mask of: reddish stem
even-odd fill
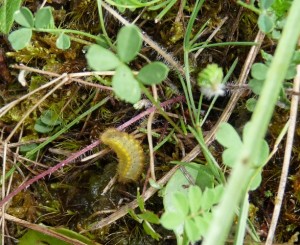
[[[10,200],[13,197],[23,190],[26,189],[35,182],[42,178],[43,178],[48,175],[50,175],[60,168],[70,163],[74,160],[79,157],[83,154],[91,150],[95,147],[100,144],[100,140],[98,140],[79,151],[75,153],[71,154],[71,156],[61,162],[38,175],[33,177],[33,178],[25,182],[19,186],[0,201],[0,207],[2,208],[4,204]],[[139,120],[152,112],[156,110],[156,107],[152,107],[150,108],[131,119],[118,127],[117,128],[119,131],[123,130],[135,122]],[[179,96],[174,98],[173,98],[164,102],[160,104],[162,108],[175,103],[184,100],[184,96]]]

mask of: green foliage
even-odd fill
[[[189,241],[194,241],[199,240],[206,230],[209,224],[211,216],[211,207],[218,202],[218,198],[216,196],[222,193],[217,192],[224,188],[220,186],[215,188],[216,181],[208,165],[203,165],[192,163],[184,163],[184,167],[188,175],[195,180],[196,186],[192,186],[187,188],[190,184],[185,175],[180,169],[176,171],[162,191],[165,211],[161,218],[161,222],[164,227],[168,229],[173,230],[177,238],[177,244],[188,244]]]
[[[129,25],[120,29],[117,38],[117,54],[98,44],[94,44],[89,47],[86,57],[89,67],[97,71],[101,71],[116,70],[112,80],[112,86],[116,95],[121,99],[125,101],[133,104],[139,101],[141,97],[141,91],[139,81],[146,85],[159,84],[166,78],[169,70],[167,66],[160,62],[154,62],[144,66],[136,77],[126,63],[132,62],[140,51],[142,44],[142,36],[137,26]],[[56,43],[57,48],[64,50],[69,48],[71,44],[69,36],[64,33],[69,32],[73,32],[68,30],[48,29],[46,28],[54,28],[54,20],[51,7],[40,8],[35,15],[35,17],[27,7],[23,7],[14,14],[14,20],[23,27],[11,33],[8,38],[15,50],[20,50],[29,44],[32,36],[32,31],[41,31],[59,33]],[[51,131],[50,128],[37,121],[36,128],[37,132],[42,132]],[[99,41],[103,39],[94,38]],[[93,35],[85,34],[90,37]]]
[[[128,0],[107,0],[106,2],[117,7],[117,8],[122,14],[127,9],[133,11],[138,8],[142,8],[147,7],[147,10],[153,11],[157,11],[160,9],[162,9],[160,13],[155,17],[155,21],[159,21],[166,15],[175,3],[176,5],[177,0],[158,0],[146,1],[134,0],[136,1]]]
[[[216,139],[220,144],[226,148],[223,153],[222,158],[224,164],[231,168],[235,168],[234,164],[239,156],[239,150],[243,148],[243,143],[238,134],[232,126],[228,123],[222,123],[219,128],[216,134]],[[251,184],[249,187],[250,190],[254,190],[259,186],[261,179],[261,172],[262,168],[266,162],[269,154],[269,148],[267,142],[264,140],[260,141],[258,140],[257,144],[259,144],[260,148],[259,152],[253,152],[252,155],[254,156],[253,159],[252,166],[258,170],[255,176],[252,180]],[[249,129],[250,123],[247,123],[244,128],[243,133],[243,139],[246,139],[250,135]]]
[[[139,190],[138,188],[137,195],[137,200],[139,208],[141,213],[139,214],[137,214],[133,211],[135,210],[130,210],[129,213],[131,217],[142,225],[146,234],[150,235],[153,239],[158,240],[162,237],[153,229],[153,228],[151,224],[158,224],[161,222],[160,221],[157,215],[152,212],[145,209],[145,204],[143,199],[140,194]]]
[[[19,240],[18,244],[23,245],[41,244],[58,245],[69,245],[69,243],[63,241],[53,237],[34,230],[28,230]],[[94,242],[82,235],[76,232],[63,228],[56,228],[52,230],[63,235],[64,235],[70,238],[75,239],[89,245],[95,244]]]
[[[101,45],[94,44],[90,46],[86,55],[86,57],[88,64],[93,70],[100,71],[112,70],[116,69],[121,62],[115,54],[109,50],[100,46]]]
[[[235,130],[230,124],[226,123],[222,124],[221,124],[216,135],[216,138],[218,142],[226,148],[223,153],[222,155],[222,159],[224,164],[230,167],[233,167],[233,163],[235,162],[238,155],[238,149],[240,149],[242,145],[242,142],[238,134]]]
[[[25,7],[21,7],[18,11],[15,12],[13,16],[15,21],[21,26],[21,28],[12,32],[8,38],[12,46],[16,50],[20,50],[27,46],[30,42],[32,36],[32,32],[38,30],[42,30],[48,28],[53,28],[55,27],[54,23],[54,19],[52,13],[52,9],[49,7],[45,7],[40,9],[36,12],[35,17],[29,9]],[[56,43],[57,47],[61,49],[66,49],[70,47],[70,38],[62,32],[61,32]]]
[[[246,107],[248,111],[253,112],[255,108],[257,101],[255,98],[251,98],[247,100],[246,103]]]
[[[223,73],[222,68],[221,68],[216,64],[210,64],[198,74],[197,82],[200,87],[201,91],[206,97],[210,98],[213,96],[219,95],[223,95],[224,93],[224,86],[222,83],[223,77]]]
[[[2,0],[2,5],[0,8],[0,33],[7,34],[9,33],[13,24],[14,18],[14,13],[20,8],[22,1],[23,0],[18,0],[10,1],[4,0],[3,2]]]
[[[254,5],[254,1],[250,1],[252,2],[250,4],[246,4],[240,1],[238,1],[239,3],[245,7],[250,9],[259,14],[258,21],[258,25],[261,31],[267,34],[271,34],[272,38],[277,39],[279,39],[281,35],[281,31],[284,25],[286,16],[290,6],[291,6],[292,0],[262,0],[260,1],[259,2],[259,8],[258,8]]]
[[[8,39],[10,42],[12,46],[16,51],[22,49],[27,46],[30,42],[32,35],[32,30],[29,28],[21,28],[17,30],[12,32],[8,37]]]
[[[38,118],[34,126],[34,128],[37,132],[42,133],[48,133],[52,131],[53,131],[54,128],[62,123],[62,121],[57,113],[51,110],[46,110],[48,111],[44,111],[42,115]]]
[[[139,81],[146,85],[159,84],[166,78],[169,70],[167,66],[160,62],[154,62],[147,65],[141,69],[141,70],[136,77],[126,63],[132,61],[136,56],[140,50],[142,42],[142,38],[139,30],[136,26],[131,25],[121,28],[117,37],[117,54],[115,54],[109,50],[96,44],[90,46],[87,53],[86,58],[90,67],[96,71],[115,70],[115,74],[112,79],[112,86],[115,93],[120,99],[133,104],[139,101],[141,97],[141,91]]]
[[[117,52],[119,57],[122,62],[127,63],[133,60],[137,55],[140,50],[142,45],[142,41],[141,34],[138,28],[137,27],[133,25],[129,25],[129,26],[124,27],[118,32],[117,39]]]
[[[214,205],[218,203],[220,198],[223,191],[223,187],[224,186],[220,185],[214,188],[207,188],[203,191],[197,186],[190,186],[186,192],[176,191],[171,194],[173,204],[171,208],[165,205],[165,211],[162,216],[160,221],[163,226],[168,229],[173,230],[176,235],[177,239],[177,244],[187,244],[190,242],[195,242],[201,239],[202,235],[205,234],[211,219],[211,211]]]
[[[63,33],[61,33],[58,38],[56,42],[56,46],[60,49],[64,50],[70,48],[71,44],[70,37],[67,35]]]
[[[139,72],[137,77],[143,84],[148,85],[158,84],[162,82],[162,81],[166,79],[169,71],[169,69],[167,66],[160,62],[153,62],[143,67]]]
[[[274,22],[275,22],[273,18],[271,17],[273,16],[268,15],[267,12],[265,12],[261,14],[260,15],[258,19],[258,25],[261,31],[263,31],[265,33],[270,33],[274,28]]]
[[[138,81],[135,79],[133,74],[129,67],[123,64],[122,64],[117,67],[117,68],[113,77],[112,84],[112,86],[116,95],[121,99],[133,104],[140,100],[141,94],[141,89],[140,89]]]
[[[24,7],[23,7],[19,9],[21,10],[16,11],[14,15],[14,20],[19,24],[24,27],[30,28],[34,26],[34,18],[32,13],[28,8]]]
[[[34,23],[36,28],[40,29],[47,28],[53,28],[54,26],[54,20],[52,14],[52,9],[49,7],[45,7],[38,10],[35,15],[35,19]]]
[[[256,63],[252,65],[251,70],[251,74],[252,78],[249,82],[249,86],[252,91],[255,95],[260,95],[266,78],[269,67],[273,59],[273,56],[263,51],[261,53],[265,63]],[[291,62],[285,76],[285,80],[282,84],[281,90],[278,99],[277,105],[283,108],[289,108],[290,102],[285,91],[288,88],[292,88],[292,83],[287,81],[294,78],[296,74],[296,67],[300,62],[300,51],[295,51]],[[249,111],[253,111],[256,103],[254,98],[250,98],[246,103],[246,106]]]
[[[251,73],[252,77],[258,80],[264,80],[266,77],[267,72],[268,68],[265,64],[261,63],[256,63],[252,65],[251,69]]]
[[[33,144],[28,144],[20,146],[20,152],[22,153],[26,153],[32,150],[37,147],[37,144],[35,143],[31,143]]]

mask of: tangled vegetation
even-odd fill
[[[1,33],[0,66],[1,184],[2,244],[95,244],[199,244],[248,244],[275,243],[296,244],[299,231],[300,176],[298,167],[300,130],[297,124],[297,117],[300,77],[300,24],[300,2],[291,0],[230,1],[122,0],[46,0],[42,1],[2,0],[0,7],[0,29]]]

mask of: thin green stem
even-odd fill
[[[185,134],[182,131],[173,121],[165,112],[160,105],[161,104],[157,101],[155,101],[153,97],[144,85],[140,83],[140,86],[142,91],[146,96],[158,110],[161,114],[174,128],[177,132],[183,135]]]
[[[188,126],[189,129],[193,135],[194,135],[200,146],[207,162],[213,174],[218,181],[220,183],[225,184],[226,182],[225,177],[220,167],[215,159],[209,150],[206,144],[205,143],[202,132],[200,127],[196,127],[196,130],[190,126]]]
[[[198,125],[202,124],[199,122],[201,122],[201,118],[200,120],[201,114],[202,103],[203,97],[203,95],[202,92],[199,98],[197,113],[196,120],[196,124]],[[215,98],[214,98],[211,104],[213,105],[215,101]],[[206,114],[208,117],[209,112],[207,112]]]
[[[189,21],[187,27],[184,38],[183,46],[184,52],[184,58],[185,70],[184,68],[187,86],[187,99],[190,103],[192,113],[191,118],[192,116],[194,123],[197,116],[197,111],[193,97],[191,81],[190,76],[189,55],[191,46],[190,41],[192,34],[192,29],[198,13],[204,2],[204,0],[197,0],[195,6],[195,7],[192,13]]]
[[[132,5],[128,4],[124,5],[125,4],[120,4],[115,1],[110,0],[106,0],[106,2],[114,6],[126,8],[140,8],[150,6],[155,4],[156,3],[160,2],[162,0],[155,0],[148,2],[143,3],[138,1],[134,1],[130,0],[130,2],[134,3]]]
[[[100,23],[101,28],[105,38],[106,38],[106,40],[112,49],[114,49],[114,46],[109,37],[106,31],[105,25],[104,22],[103,14],[102,9],[102,4],[101,6],[102,0],[97,0],[98,11]]]
[[[210,19],[208,19],[201,27],[199,31],[198,31],[190,42],[190,45],[193,46],[194,44],[200,36],[204,30],[206,26],[210,23]]]
[[[236,2],[243,7],[248,9],[254,12],[259,15],[261,13],[260,9],[259,9],[254,6],[250,4],[245,3],[239,0]]]
[[[195,120],[193,116],[192,107],[188,91],[187,86],[183,78],[179,72],[178,71],[178,76],[181,82],[184,93],[187,99],[186,101],[188,106],[188,109],[190,117],[191,120],[193,125],[195,125]]]
[[[204,43],[198,43],[193,46],[190,50],[190,52],[193,52],[198,50],[202,48],[216,47],[233,46],[254,46],[258,44],[255,42],[228,42],[218,43],[206,44],[206,42],[202,42]],[[199,45],[201,46],[198,46]]]
[[[238,59],[237,57],[231,66],[229,70],[224,78],[222,82],[224,84],[226,84],[229,78],[233,72],[237,64],[238,60]],[[213,101],[211,102],[209,107],[202,121],[201,120],[201,124],[199,123],[201,127],[202,127],[202,126],[205,122],[208,117],[209,114],[213,107],[216,100],[217,100],[217,96],[216,95],[213,99]],[[197,120],[200,121],[200,117],[197,116]],[[200,110],[199,108],[198,110]]]
[[[169,1],[168,5],[164,7],[162,11],[156,16],[155,21],[157,22],[161,20],[164,16],[173,6],[177,1],[178,0],[172,0],[170,1]]]
[[[33,31],[38,32],[43,32],[50,33],[59,34],[63,32],[64,33],[69,33],[78,35],[87,37],[97,41],[102,41],[100,37],[98,36],[93,35],[82,31],[67,29],[42,29],[32,28]]]

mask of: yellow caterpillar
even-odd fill
[[[115,151],[119,160],[118,167],[117,172],[118,170],[118,180],[123,183],[134,181],[137,181],[141,174],[144,166],[144,161],[145,159],[143,150],[139,142],[131,135],[127,133],[118,131],[118,130],[113,128],[109,128],[103,132],[100,138],[103,143],[107,145]]]

